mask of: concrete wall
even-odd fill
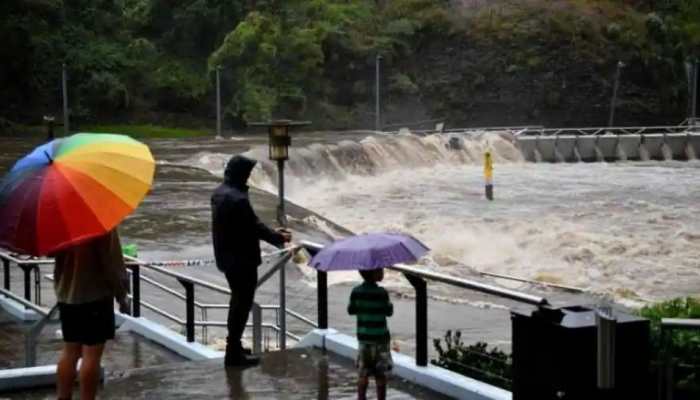
[[[573,162],[578,161],[574,150],[577,144],[576,136],[563,135],[558,137],[555,141],[555,145],[557,157],[555,160],[556,162],[563,161]],[[563,160],[559,158],[560,156]]]
[[[700,134],[691,134],[690,137],[690,143],[694,150],[695,154],[695,155],[700,157]]]
[[[686,148],[689,142],[689,136],[685,134],[685,137],[671,137],[667,136],[666,144],[671,151],[674,159],[679,160],[687,159]]]
[[[613,161],[618,159],[617,149],[617,145],[619,141],[617,135],[598,135],[597,138],[597,147],[604,160],[609,161]]]
[[[561,161],[572,162],[579,161],[576,156],[576,150],[583,161],[599,161],[600,155],[607,161],[617,161],[624,154],[627,160],[640,160],[645,150],[651,160],[664,160],[664,148],[672,155],[673,160],[687,160],[687,147],[691,145],[696,155],[700,155],[700,134],[674,133],[676,134],[652,134],[638,135],[634,134],[585,136],[564,135],[558,136],[517,136],[517,143],[525,159],[532,162],[536,161],[535,150],[538,150],[543,162],[557,162]],[[558,154],[563,160],[556,159]]]
[[[534,136],[525,136],[519,137],[516,142],[521,153],[526,160],[532,162],[536,162],[535,151],[537,144],[538,137]]]
[[[639,148],[641,141],[640,135],[620,135],[619,138],[620,140],[618,146],[619,146],[618,153],[621,151],[625,154],[627,160],[639,160],[640,154]]]
[[[580,155],[583,161],[597,161],[596,148],[596,138],[593,136],[580,136],[577,141],[577,147]]]
[[[663,160],[662,147],[664,143],[664,138],[662,134],[649,134],[645,135],[642,135],[642,142],[641,146],[646,149],[651,160]]]
[[[556,162],[555,151],[555,142],[554,138],[546,138],[546,140],[542,140],[542,137],[537,143],[537,148],[540,154],[542,161],[549,162]]]

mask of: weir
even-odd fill
[[[582,128],[558,128],[548,129],[526,128],[516,134],[516,143],[524,158],[531,162],[573,162],[584,161],[588,162],[605,161],[689,160],[694,158],[700,150],[700,127],[684,126],[656,126],[658,127]]]

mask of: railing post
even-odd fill
[[[35,297],[35,301],[37,305],[41,305],[41,300],[40,271],[40,266],[36,264],[34,264],[32,269],[34,270],[34,279]]]
[[[11,283],[10,270],[10,261],[6,259],[3,259],[4,273],[4,289],[5,289],[9,291],[11,288],[10,281]]]
[[[260,307],[258,303],[253,303],[252,311],[253,327],[253,353],[257,354],[262,352],[262,312]]]
[[[132,312],[132,316],[137,318],[140,317],[140,307],[141,303],[140,298],[140,266],[137,264],[132,266]]]
[[[323,271],[317,271],[317,303],[318,325],[319,329],[328,329],[328,306],[327,301],[328,297],[327,290],[327,272]]]
[[[180,279],[177,280],[185,287],[186,297],[186,334],[188,342],[195,342],[195,312],[194,289],[194,283]]]
[[[615,397],[616,378],[615,374],[616,364],[616,327],[617,321],[610,309],[598,309],[595,315],[595,320],[597,328],[597,386],[603,399],[611,399]]]
[[[280,335],[279,346],[280,350],[286,350],[286,333],[287,335],[286,326],[286,264],[286,260],[285,260],[279,271],[280,298],[279,311],[279,326],[280,330],[279,335]]]
[[[404,275],[414,288],[416,293],[416,304],[415,308],[416,312],[416,365],[421,366],[427,366],[428,362],[428,329],[427,306],[427,285],[425,280],[419,277],[405,273]]]
[[[21,265],[24,275],[24,298],[29,301],[31,301],[31,266],[25,265]]]

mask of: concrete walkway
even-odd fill
[[[235,399],[239,400],[256,399],[320,400],[331,399],[356,399],[356,372],[352,362],[331,354],[323,355],[320,350],[297,349],[287,351],[265,353],[260,366],[246,369],[223,367],[222,360],[214,360],[194,362],[183,362],[126,371],[119,376],[112,374],[106,383],[100,395],[100,399],[173,399]],[[398,379],[390,381],[387,399],[415,399],[438,400],[447,398]],[[49,389],[29,392],[1,394],[1,398],[34,400],[48,398],[52,393]],[[374,384],[371,383],[369,398],[376,398]]]

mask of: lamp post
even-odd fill
[[[698,61],[699,60],[695,59],[692,64],[692,91],[690,123],[694,127],[697,122],[697,102],[698,80]]]
[[[622,61],[618,61],[616,69],[616,73],[611,104],[609,119],[608,124],[608,128],[613,126],[617,97],[617,93],[619,88],[619,82],[622,68],[626,66]]]
[[[221,95],[220,78],[221,66],[217,66],[216,69],[216,108],[217,126],[216,130],[217,134],[217,137],[221,137],[222,133],[221,108]]]
[[[377,53],[375,63],[375,130],[377,131],[381,130],[381,113],[380,90],[380,72],[381,62],[383,57]]]
[[[274,120],[267,122],[255,122],[247,124],[250,126],[260,126],[268,128],[269,142],[269,159],[277,162],[278,176],[278,190],[279,204],[277,210],[277,221],[282,226],[286,226],[286,218],[284,196],[284,162],[289,159],[288,148],[291,144],[291,138],[289,134],[290,128],[299,126],[310,125],[309,121]]]
[[[269,142],[269,159],[277,162],[278,174],[278,190],[279,204],[277,210],[277,222],[285,228],[287,224],[284,203],[284,163],[289,157],[288,148],[291,143],[291,138],[289,134],[290,127],[309,125],[309,121],[274,120],[267,122],[256,122],[247,124],[250,126],[262,126],[268,128]],[[279,335],[279,346],[283,351],[286,347],[286,337],[287,333],[286,324],[286,317],[287,313],[286,302],[286,275],[284,266],[280,268],[279,282],[280,292],[278,322],[280,328]]]
[[[70,121],[68,99],[67,78],[67,67],[65,63],[62,66],[62,86],[63,108],[63,116],[64,136],[68,136],[70,132]]]

